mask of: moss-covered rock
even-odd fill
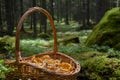
[[[87,80],[120,80],[120,60],[115,58],[107,58],[109,57],[105,55],[103,56],[96,56],[92,58],[90,58],[84,61],[84,63],[80,66],[82,66],[80,74],[78,77],[81,79],[81,78],[84,79],[85,78],[86,79],[87,77]]]
[[[96,44],[100,46],[102,45],[107,46],[105,45],[112,47],[116,49],[119,49],[120,51],[120,9],[118,8],[114,8],[106,12],[104,16],[98,24],[94,27],[93,31],[88,37],[85,43],[87,46],[93,45]]]

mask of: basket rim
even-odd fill
[[[79,73],[81,69],[81,66],[78,61],[75,60],[71,57],[67,55],[60,52],[57,52],[57,54],[55,54],[52,52],[43,52],[45,53],[40,53],[36,55],[34,55],[27,57],[22,58],[22,59],[19,64],[17,64],[17,61],[16,60],[12,60],[9,62],[5,62],[5,64],[11,64],[16,65],[26,65],[31,66],[37,69],[39,69],[46,73],[52,74],[60,76],[70,76],[71,74],[71,76]],[[35,64],[30,62],[26,62],[25,59],[27,59],[33,56],[43,56],[44,55],[57,55],[64,56],[64,58],[67,58],[73,61],[75,65],[75,69],[73,71],[69,73],[60,73],[50,70],[43,68],[40,67]]]
[[[21,61],[20,64],[28,65],[38,69],[40,69],[44,72],[51,74],[53,74],[61,76],[67,76],[74,75],[78,73],[79,73],[79,72],[81,69],[81,67],[79,63],[77,63],[79,62],[75,60],[71,57],[67,55],[60,52],[57,52],[57,54],[55,54],[52,52],[44,52],[46,53],[42,53],[35,55],[32,56],[45,55],[53,55],[51,54],[56,55],[64,56],[64,57],[69,59],[73,61],[75,65],[75,70],[69,73],[60,73],[50,70],[45,69],[40,67],[35,64],[34,63]],[[26,59],[30,57],[33,57],[31,56],[23,58]]]

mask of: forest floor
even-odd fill
[[[87,37],[92,31],[93,30],[77,30],[81,27],[80,26],[79,24],[75,22],[71,22],[71,24],[67,25],[64,24],[66,23],[56,23],[55,25],[57,32],[57,39],[58,43],[61,43],[57,46],[61,47],[62,46],[66,46],[67,49],[67,45],[69,47],[73,47],[72,48],[76,46],[76,44],[78,48],[80,46],[78,45],[84,46],[84,42],[86,41]],[[54,34],[50,34],[49,36],[49,32],[51,32],[51,28],[52,27],[48,26],[48,33],[46,34],[45,35],[37,34],[40,35],[36,38],[34,39],[32,38],[31,40],[31,35],[28,35],[27,33],[27,35],[23,33],[21,35],[22,38],[21,43],[21,49],[24,53],[28,53],[24,56],[31,54],[29,55],[36,54],[39,52],[43,52],[45,49],[49,48],[51,51],[51,49],[53,46],[53,37],[52,35]],[[76,37],[79,39],[79,43],[69,42],[69,43],[65,41],[70,38],[73,38]],[[68,44],[66,45],[64,45],[64,42]],[[48,38],[46,38],[46,35],[47,35]],[[29,47],[30,49],[27,48]],[[29,32],[31,32],[30,30]],[[62,51],[61,49],[60,51]],[[68,53],[70,53],[69,51]],[[39,47],[41,48],[38,48]],[[31,49],[32,48],[34,49]]]
[[[78,31],[79,27],[81,26],[76,23],[73,23],[69,25],[66,25],[63,23],[59,24],[56,24],[57,33],[58,47],[59,52],[66,54],[72,57],[80,63],[82,68],[81,67],[81,71],[78,77],[78,80],[80,79],[85,80],[113,80],[114,77],[112,76],[120,76],[119,71],[119,67],[114,67],[114,65],[120,65],[119,63],[120,61],[120,52],[111,48],[107,46],[101,46],[93,45],[90,47],[85,46],[85,44],[84,44],[87,38],[92,31],[93,30],[82,30]],[[20,48],[22,53],[25,53],[21,55],[24,56],[29,56],[48,51],[53,51],[53,36],[50,34],[49,38],[39,36],[36,38],[31,38],[31,33],[30,35],[28,34],[21,33],[22,40],[21,38],[20,43]],[[71,37],[75,37],[73,36],[77,36],[79,40],[79,43],[70,42],[66,44],[60,42],[66,40],[66,38]],[[105,74],[111,70],[109,70],[110,68],[113,72],[114,73],[102,76],[104,74]],[[7,41],[11,41],[15,43],[13,40],[13,36],[12,39],[12,40],[10,38],[6,38],[10,40]],[[12,56],[11,59],[14,59],[14,54],[12,54],[13,58]],[[50,28],[48,32],[52,30]],[[118,80],[119,77],[114,80]],[[0,38],[1,41],[3,39],[1,38]],[[99,60],[98,61],[98,62],[95,61]]]

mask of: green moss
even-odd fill
[[[114,75],[117,77],[119,77],[120,75],[120,70],[116,69],[113,74]]]
[[[115,58],[107,58],[109,57],[105,55],[103,56],[96,56],[88,59],[84,61],[84,63],[80,66],[82,66],[81,71],[81,75],[79,76],[86,77],[91,80],[119,80],[120,78],[120,60]]]
[[[1,54],[6,53],[10,53],[14,51],[15,45],[15,37],[5,36],[6,37],[1,37],[0,42],[0,50],[1,52],[0,53],[3,53]]]
[[[90,79],[91,80],[102,80],[102,78],[97,74],[93,72],[92,74],[91,72]]]
[[[107,58],[105,58],[105,56],[102,56],[102,57],[95,57],[95,58],[89,59],[85,61],[85,63],[83,65],[84,68],[88,69],[89,71],[93,72],[94,71],[94,72],[101,72],[101,71],[104,67],[107,60]],[[95,62],[95,63],[94,62]],[[93,63],[94,63],[94,64]],[[88,67],[87,67],[88,66]]]
[[[120,43],[119,43],[115,45],[114,48],[119,49],[120,49]]]
[[[120,12],[119,8],[114,8],[106,12],[104,16],[98,24],[94,27],[93,31],[88,37],[85,43],[88,47],[89,46],[95,44],[102,46],[100,45],[106,45],[112,47],[116,46],[120,41]]]
[[[86,52],[79,54],[78,58],[81,60],[86,60],[90,58],[92,58],[96,56],[102,56],[107,54],[105,54],[100,52],[94,51],[90,51],[92,52]]]

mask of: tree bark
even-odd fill
[[[41,25],[41,29],[44,29],[44,33],[47,33],[47,19],[45,15],[43,14],[41,14],[41,20],[40,21]],[[41,4],[42,8],[46,9],[46,0],[41,0]]]
[[[53,18],[54,20],[54,1],[52,0],[50,0],[50,11]]]
[[[86,15],[87,17],[87,24],[89,27],[90,23],[89,21],[90,17],[90,0],[87,0],[87,5],[86,3],[87,9],[86,8],[87,12],[86,14],[88,15]]]
[[[14,0],[5,0],[5,6],[6,14],[7,28],[7,33],[8,35],[12,35],[13,34],[14,26],[14,22],[13,18],[14,20],[13,15],[13,6],[12,1]]]
[[[117,0],[116,5],[116,7],[119,7],[119,4],[120,0]]]
[[[2,13],[1,9],[2,5],[1,7],[1,0],[0,1],[0,34],[2,30],[2,20],[1,11]]]
[[[78,9],[76,9],[77,10],[76,12],[77,12],[77,20],[79,24],[81,24],[81,21],[82,19],[81,19],[82,17],[81,16],[83,15],[81,14],[82,4],[81,4],[82,2],[80,0],[78,0],[78,7],[77,7]],[[81,16],[80,15],[81,15]]]
[[[23,0],[20,0],[20,14],[22,17],[23,13]],[[25,32],[24,28],[24,24],[23,23],[21,30],[21,31]]]
[[[33,23],[32,25],[33,21],[33,15],[31,13],[30,18],[30,23],[29,21],[30,26],[31,31],[33,28]],[[29,2],[29,7],[32,7],[33,6],[31,2]]]
[[[60,16],[60,2],[61,1],[57,0],[56,4],[57,6],[57,10],[56,8],[57,14],[57,21],[59,24]]]
[[[66,3],[65,7],[66,5],[65,12],[66,10],[65,15],[65,24],[68,25],[69,25],[69,13],[68,15],[69,7],[68,9],[69,5],[69,1],[67,0],[66,1]]]
[[[110,1],[108,0],[96,0],[96,6],[97,4],[96,9],[96,22],[98,23],[101,19],[105,13],[109,8],[110,4]]]
[[[33,13],[33,23],[34,33],[34,37],[37,37],[37,33],[36,22],[37,22],[36,19],[36,13]],[[33,6],[34,8],[36,5],[36,0],[32,0]]]
[[[86,16],[85,8],[85,1],[83,0],[82,8],[83,6],[82,13],[82,20],[83,28],[85,28],[86,24],[85,20],[86,18],[85,14]]]

